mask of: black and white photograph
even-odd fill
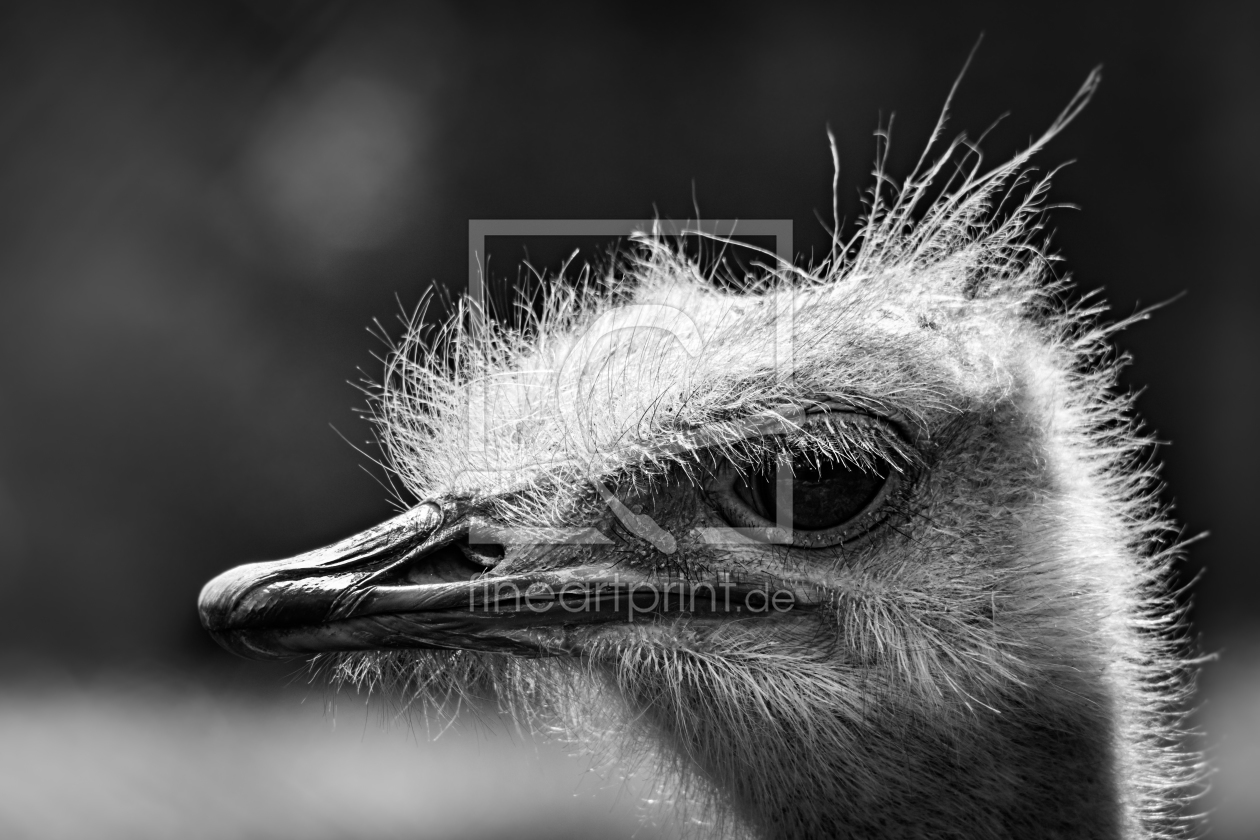
[[[381,0],[3,0],[0,4],[0,838],[19,840],[686,840],[927,839],[1249,840],[1260,835],[1260,564],[1250,530],[1260,499],[1260,5],[1242,2],[539,4]]]

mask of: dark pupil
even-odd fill
[[[791,527],[804,530],[821,530],[839,526],[859,514],[877,495],[888,479],[887,464],[880,464],[878,471],[865,470],[844,461],[798,457],[792,463],[791,489]],[[751,482],[760,514],[772,521],[776,521],[778,486],[776,466],[771,464],[754,476]]]

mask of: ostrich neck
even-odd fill
[[[829,726],[816,719],[810,727],[747,728],[737,737],[697,709],[681,704],[655,717],[667,737],[717,791],[718,808],[736,815],[756,836],[768,838],[906,838],[910,837],[1007,838],[1095,838],[1107,840],[1129,836],[1113,757],[1114,727],[1103,705],[1083,697],[1077,707],[1064,707],[1060,692],[1029,689],[1000,711],[975,705],[968,709],[941,709],[931,714],[891,699],[859,720],[834,718]],[[802,720],[798,708],[782,710],[782,720]]]

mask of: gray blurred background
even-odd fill
[[[1260,837],[1260,574],[1250,536],[1257,519],[1260,273],[1260,5],[1245,4],[943,3],[722,4],[702,14],[640,4],[446,5],[235,0],[78,4],[9,1],[0,8],[0,835],[7,837],[631,837],[639,823],[641,778],[580,782],[587,763],[502,728],[458,725],[436,742],[350,695],[331,714],[293,666],[235,662],[200,631],[193,604],[201,583],[231,565],[308,550],[386,517],[393,509],[366,454],[374,451],[355,381],[380,374],[373,318],[396,338],[397,316],[434,283],[456,291],[464,286],[469,218],[694,218],[792,218],[802,259],[826,251],[831,199],[830,123],[841,154],[840,213],[855,219],[874,155],[873,129],[895,112],[890,172],[903,177],[915,161],[957,72],[981,31],[986,37],[956,101],[951,129],[978,133],[1009,111],[984,144],[992,162],[1014,153],[1048,124],[1096,63],[1106,67],[1100,95],[1039,163],[1075,162],[1058,175],[1052,198],[1082,208],[1053,212],[1054,241],[1081,288],[1102,288],[1118,315],[1187,293],[1118,340],[1135,360],[1125,379],[1161,440],[1168,495],[1188,533],[1212,532],[1190,552],[1183,579],[1207,569],[1194,591],[1193,615],[1204,649],[1222,654],[1204,673],[1200,718],[1217,761],[1214,838]],[[671,836],[673,829],[651,815],[636,837]]]

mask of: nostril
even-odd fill
[[[498,559],[484,559],[470,549],[466,538],[460,538],[411,560],[400,570],[403,584],[426,585],[467,581],[479,576],[496,563]],[[476,550],[493,548],[496,546],[474,546]]]
[[[459,548],[470,561],[478,564],[486,569],[492,568],[502,561],[506,552],[506,548],[503,544],[495,542],[479,542],[473,543],[466,538],[456,543]]]

